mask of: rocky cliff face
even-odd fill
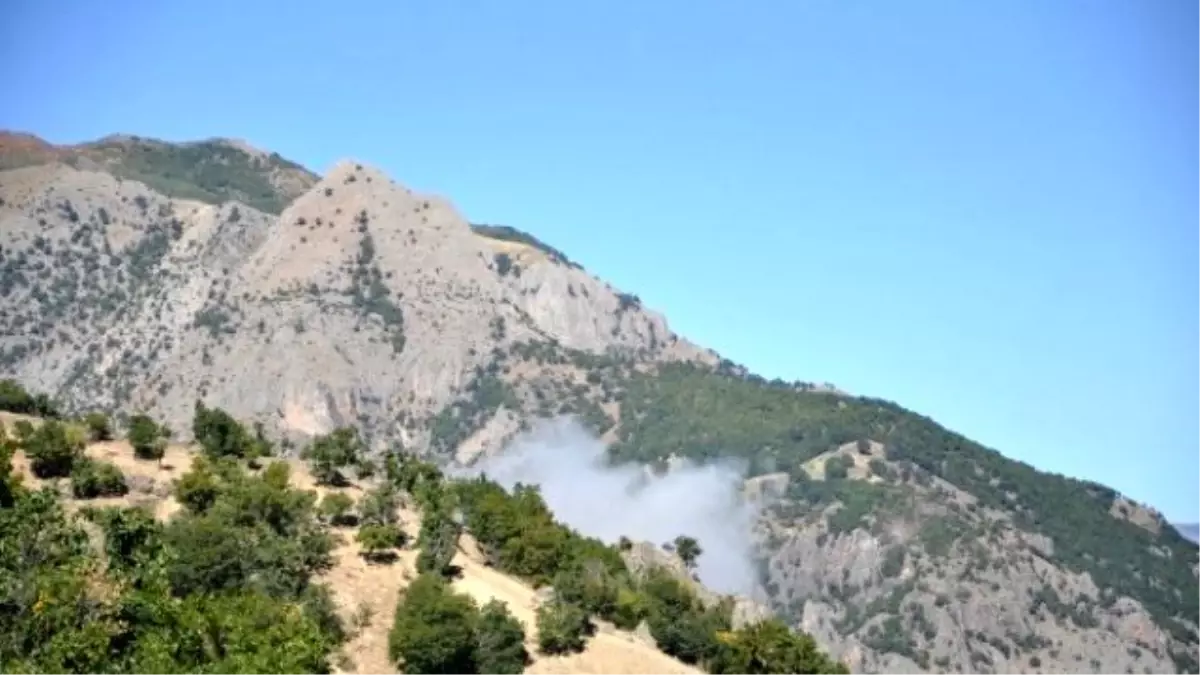
[[[864,482],[888,495],[880,508],[860,513],[862,527],[849,528],[845,518],[856,505],[839,499],[819,509],[807,509],[785,500],[774,505],[773,516],[761,521],[759,534],[770,551],[766,576],[780,606],[806,630],[833,648],[857,672],[921,672],[933,669],[955,672],[1099,671],[1153,673],[1173,670],[1171,634],[1159,627],[1141,603],[1099,588],[1090,575],[1071,572],[1053,564],[1054,541],[1023,529],[1009,514],[981,505],[975,497],[936,477],[913,471],[902,477],[903,466],[887,460],[880,444],[849,444],[808,463],[811,478],[824,481],[824,463],[842,458],[851,462],[847,480]]]
[[[237,203],[213,205],[168,198],[139,183],[56,164],[9,170],[0,181],[4,238],[5,367],[37,387],[59,393],[67,402],[151,411],[185,434],[194,398],[208,399],[288,435],[323,433],[343,424],[361,424],[378,438],[398,438],[410,445],[429,443],[428,421],[515,344],[537,340],[597,355],[616,351],[644,359],[705,358],[705,353],[672,335],[664,320],[577,268],[550,262],[529,246],[481,238],[447,202],[406,189],[374,170],[349,162],[340,164],[276,217]]]
[[[763,508],[756,529],[765,604],[863,672],[1168,672],[1197,670],[1197,551],[1158,515],[1101,486],[1036,472],[889,403],[851,396],[832,387],[763,380],[672,333],[665,320],[528,235],[504,228],[472,226],[444,199],[414,192],[366,165],[342,161],[322,178],[280,157],[222,140],[179,146],[123,136],[71,148],[55,148],[30,137],[0,135],[0,246],[0,375],[61,398],[69,407],[151,412],[186,440],[197,397],[296,442],[345,424],[359,427],[377,449],[400,447],[466,463],[494,451],[535,419],[575,414],[609,445],[614,459],[643,462],[651,473],[669,471],[682,457],[699,462],[732,457],[749,467],[745,495]],[[649,544],[635,549],[645,557],[672,556]],[[194,167],[225,168],[219,179]]]

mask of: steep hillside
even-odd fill
[[[370,167],[343,161],[302,191],[288,192],[223,156],[230,144],[178,146],[204,155],[195,166],[242,167],[198,176],[138,165],[151,174],[135,183],[122,162],[84,164],[26,138],[0,178],[0,371],[60,400],[72,411],[150,412],[186,437],[196,395],[296,445],[346,424],[358,427],[376,452],[398,447],[447,463],[468,464],[494,453],[537,419],[574,414],[606,442],[613,460],[639,462],[668,473],[683,461],[742,460],[748,492],[762,507],[756,528],[761,585],[776,612],[811,633],[855,671],[1022,672],[1197,672],[1198,550],[1157,514],[1100,485],[1039,472],[890,402],[849,395],[823,384],[768,382],[672,333],[662,317],[592,276],[557,249],[513,228],[470,224],[446,201],[407,189]],[[242,197],[267,189],[281,208],[254,208]]]

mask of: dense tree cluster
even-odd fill
[[[47,420],[34,431],[0,435],[0,605],[0,672],[329,672],[329,655],[345,637],[326,588],[312,582],[314,573],[329,566],[333,542],[315,519],[312,494],[288,488],[286,464],[272,464],[258,477],[233,461],[199,462],[181,486],[207,485],[204,498],[181,499],[186,509],[165,524],[138,508],[85,509],[80,517],[68,515],[52,485],[36,491],[24,486],[12,470],[11,457],[18,447],[55,458],[47,475],[60,476],[68,465],[75,495],[89,497],[123,491],[124,480],[114,466],[87,459],[61,423]],[[102,543],[90,544],[84,520],[101,528]]]

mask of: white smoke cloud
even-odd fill
[[[615,466],[606,465],[605,445],[571,417],[540,422],[534,429],[515,438],[503,451],[478,462],[469,470],[473,475],[484,471],[488,477],[509,489],[517,482],[540,485],[544,499],[558,520],[589,536],[614,544],[621,536],[661,544],[683,534],[697,538],[703,550],[696,569],[703,584],[718,592],[752,595],[757,585],[751,531],[757,507],[741,498],[743,473],[738,463],[728,462],[699,465],[684,462],[662,477],[651,476],[643,467],[630,464]]]

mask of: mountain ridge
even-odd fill
[[[494,453],[537,418],[575,414],[609,445],[611,457],[669,471],[676,460],[741,459],[772,507],[761,520],[759,553],[773,608],[862,670],[1091,670],[1106,669],[1196,670],[1196,551],[1160,515],[1098,484],[1038,472],[890,402],[847,394],[827,386],[766,380],[672,333],[663,317],[594,277],[552,247],[516,229],[469,224],[447,200],[415,193],[368,166],[346,159],[292,197],[296,184],[271,180],[280,165],[199,142],[209,168],[237,160],[227,174],[206,173],[199,188],[174,180],[179,153],[153,144],[81,170],[0,150],[0,167],[24,166],[0,173],[4,235],[0,294],[9,315],[0,355],[2,372],[82,407],[99,405],[117,412],[145,409],[183,429],[195,393],[296,442],[344,424],[357,424],[379,452],[392,446],[467,463]],[[1011,588],[1006,603],[1023,610],[994,620],[986,615],[986,596]],[[134,174],[123,162],[134,155],[155,188],[109,177]],[[279,216],[236,200],[249,193]]]

